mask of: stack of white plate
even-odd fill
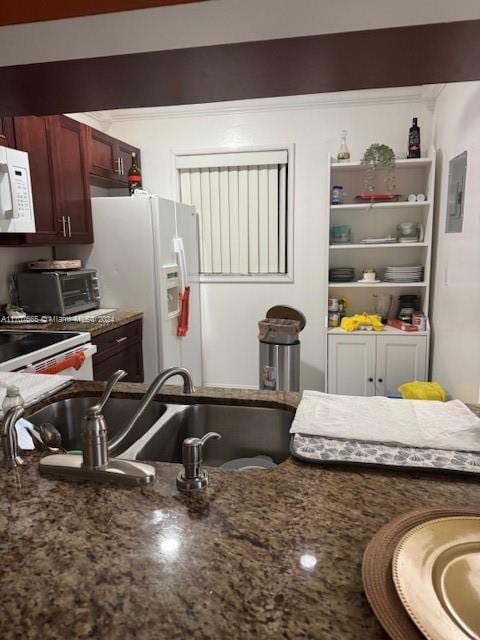
[[[388,266],[385,268],[384,279],[385,282],[400,283],[421,282],[423,279],[424,266]]]

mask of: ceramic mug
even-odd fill
[[[370,282],[374,282],[376,279],[376,272],[372,270],[365,270],[363,273],[363,279],[366,281]]]

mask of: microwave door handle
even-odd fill
[[[11,214],[13,218],[19,217],[18,212],[19,214],[18,210],[15,205],[13,187],[13,182],[12,173],[13,169],[10,164],[8,167],[8,178],[10,194],[11,203],[12,205]]]
[[[10,203],[11,207],[7,208],[2,200],[2,195],[6,191],[0,187],[0,215],[8,218],[13,216],[13,191],[11,178],[9,170],[8,164],[2,163],[0,166],[0,174],[4,174],[0,179],[1,181],[6,180],[8,181],[8,188],[10,199]]]
[[[15,166],[9,163],[8,168],[8,174],[10,194],[11,201],[12,205],[11,214],[12,218],[20,218],[25,217],[25,212],[19,209],[18,204],[16,204],[16,200],[14,190],[13,190]]]

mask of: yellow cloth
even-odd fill
[[[362,313],[364,314],[355,314],[355,315],[342,318],[340,327],[346,331],[351,332],[357,330],[359,325],[371,325],[374,331],[381,331],[384,329],[384,325],[382,324],[380,316],[372,314]]]
[[[398,389],[404,399],[423,400],[435,400],[444,402],[446,399],[446,392],[439,383],[435,382],[412,381],[401,385]]]

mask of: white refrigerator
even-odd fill
[[[196,385],[202,385],[201,324],[199,278],[198,217],[193,207],[154,196],[143,195],[134,197],[92,197],[94,245],[73,247],[69,253],[74,257],[82,258],[84,267],[97,269],[102,307],[143,311],[143,350],[145,383],[150,383],[161,370],[171,366],[184,366],[191,372]],[[180,310],[179,295],[181,288],[178,243],[175,238],[182,238],[190,288],[189,311],[189,328],[186,337],[177,337],[177,323]]]

